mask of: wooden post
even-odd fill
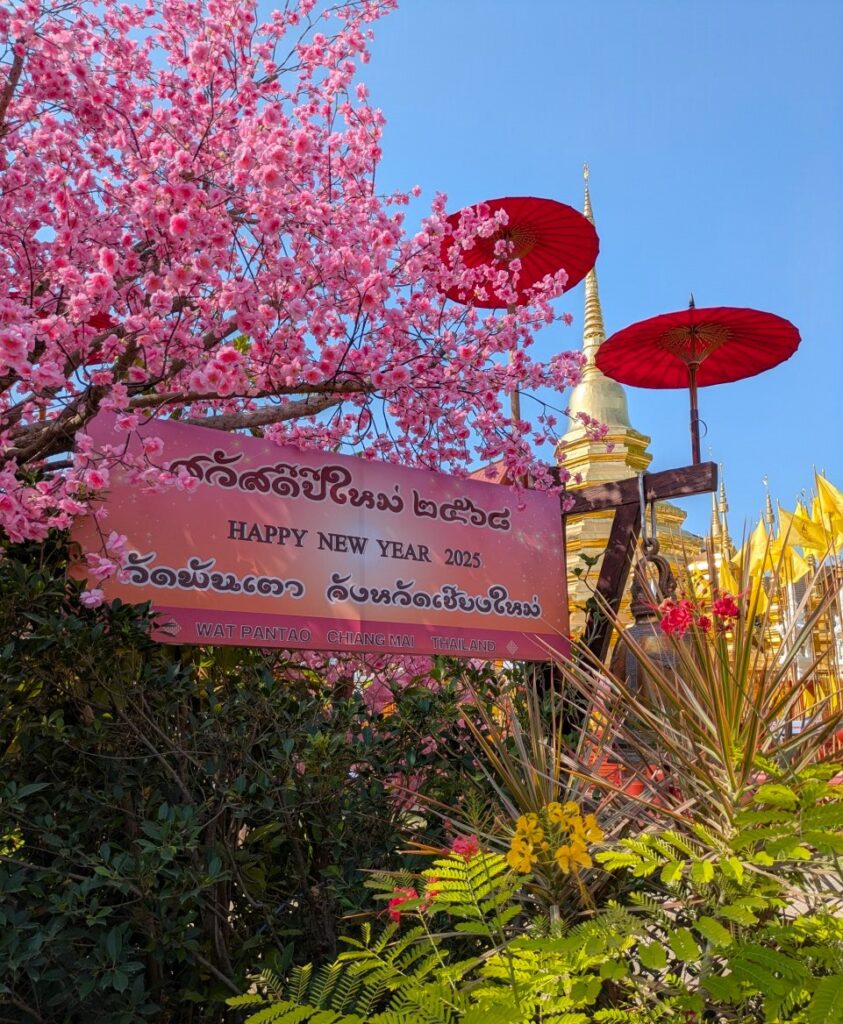
[[[587,488],[563,496],[563,527],[566,516],[579,515],[610,508],[617,508],[596,589],[614,612],[618,610],[631,569],[641,525],[640,488],[638,477]],[[645,501],[650,502],[715,491],[717,487],[717,465],[710,462],[644,475],[643,490]],[[594,608],[589,614],[585,630],[585,645],[598,660],[603,661],[607,655],[612,633],[611,621]]]
[[[615,515],[606,550],[602,562],[596,590],[613,612],[618,611],[630,572],[640,531],[640,506],[638,502],[620,506]],[[592,607],[587,618],[584,635],[584,644],[598,660],[603,661],[607,655],[613,627],[611,621],[601,609]]]

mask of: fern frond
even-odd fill
[[[270,969],[265,969],[260,972],[255,980],[260,988],[264,991],[269,999],[282,999],[286,988],[284,983],[281,978]]]
[[[805,1012],[805,1018],[806,1024],[840,1024],[843,1020],[843,975],[838,975],[819,979],[815,987],[813,997]]]
[[[656,922],[664,929],[668,929],[671,925],[671,920],[660,903],[653,897],[646,893],[640,892],[631,892],[628,896],[629,903],[633,906],[644,912],[651,919]],[[639,923],[639,930],[641,926]]]
[[[226,1005],[233,1007],[258,1006],[265,1004],[267,1000],[263,997],[256,993],[247,993],[226,999]]]
[[[287,988],[287,998],[293,1003],[297,1005],[303,1004],[307,998],[309,990],[312,973],[312,964],[307,964],[302,966],[297,966],[292,969],[289,982]]]
[[[336,962],[324,965],[320,968],[309,987],[308,1000],[313,1006],[324,1007],[331,1005],[329,1001],[340,977],[343,973],[343,965]]]

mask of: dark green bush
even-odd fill
[[[427,792],[450,806],[458,799],[458,766],[426,739],[455,737],[460,713],[454,689],[404,688],[394,715],[375,721],[352,681],[338,688],[287,653],[161,646],[148,640],[148,610],[119,604],[90,611],[78,603],[78,585],[66,581],[61,543],[8,550],[0,570],[0,1019],[24,1022],[206,1022],[226,1019],[222,1001],[242,986],[257,961],[270,967],[334,956],[342,916],[362,912],[367,905],[363,869],[400,864],[396,851],[410,826],[433,842],[443,842],[436,821],[408,820],[389,780],[402,765],[425,776]]]

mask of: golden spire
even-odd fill
[[[723,473],[723,464],[721,463],[719,467],[720,475],[719,500],[718,509],[723,519],[723,523],[725,526],[725,517],[729,510],[725,485],[725,479]]]
[[[620,384],[604,376],[595,364],[596,353],[606,336],[598,288],[596,271],[593,267],[588,273],[585,280],[585,298],[583,336],[583,353],[586,358],[581,380],[572,391],[569,406],[570,424],[569,433],[583,430],[574,416],[580,412],[615,429],[631,428],[625,391]],[[583,171],[585,185],[583,214],[594,225],[594,220],[589,187],[589,168],[585,163]]]
[[[772,528],[775,523],[775,518],[769,488],[767,475],[763,476],[763,482],[766,489],[764,519],[767,525]]]
[[[720,531],[721,543],[725,551],[731,550],[733,546],[728,527],[727,515],[729,508],[725,483],[725,478],[723,472],[723,463],[719,465],[720,484],[719,488],[718,511],[720,523]]]
[[[583,334],[584,350],[589,366],[593,366],[597,350],[606,337],[599,294],[596,271],[593,267],[587,274],[585,282],[585,301]],[[584,187],[584,215],[594,226],[594,217],[591,202],[589,186],[589,170],[587,162],[583,167]]]
[[[712,542],[719,547],[722,539],[722,530],[721,521],[719,515],[718,503],[716,494],[712,491],[711,502],[711,521],[710,534]]]

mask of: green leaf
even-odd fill
[[[628,975],[628,969],[626,963],[619,961],[614,961],[608,960],[601,965],[599,971],[601,978],[605,980],[622,980]]]
[[[638,951],[639,960],[645,968],[655,971],[664,969],[667,965],[667,956],[664,946],[658,942],[654,942],[638,946]]]
[[[605,867],[607,871],[612,871],[629,867],[636,867],[640,864],[641,860],[636,854],[623,851],[609,850],[597,853],[594,859]]]
[[[670,861],[663,866],[660,875],[660,879],[664,884],[671,885],[675,883],[682,875],[684,867],[684,862],[680,861]]]
[[[109,932],[105,940],[106,951],[111,960],[116,963],[122,944],[119,927],[114,927]]]
[[[16,799],[22,799],[49,787],[50,783],[43,782],[39,783],[30,783],[20,787],[15,794]]]
[[[726,1003],[734,1003],[740,1001],[742,994],[742,987],[739,981],[732,975],[711,975],[704,978],[702,982],[705,988],[715,1001]]]
[[[683,927],[670,932],[668,938],[670,946],[676,958],[683,963],[692,963],[699,959],[700,955],[700,950],[692,934],[689,929]]]
[[[734,856],[728,856],[721,862],[720,867],[723,874],[740,884],[742,884],[744,878],[745,870],[744,866],[740,859]]]
[[[726,946],[731,944],[732,940],[731,933],[721,924],[714,919],[708,916],[701,916],[696,923],[696,928],[703,936],[706,940],[717,946]]]
[[[839,854],[843,853],[843,835],[827,831],[811,830],[806,829],[802,833],[801,837],[804,842],[812,845],[822,852],[827,852]]]
[[[597,999],[602,987],[602,981],[600,977],[596,976],[584,976],[573,981],[569,994],[572,1001],[575,1005],[590,1005]]]
[[[777,783],[768,783],[761,786],[753,796],[753,803],[763,803],[778,807],[795,808],[799,801],[797,794],[787,786]]]
[[[708,860],[694,862],[691,867],[691,876],[694,882],[701,884],[708,883],[712,881],[714,877],[714,865]]]
[[[758,919],[757,915],[748,907],[740,903],[732,903],[718,908],[718,914],[722,917],[742,925],[750,925],[756,923]]]

